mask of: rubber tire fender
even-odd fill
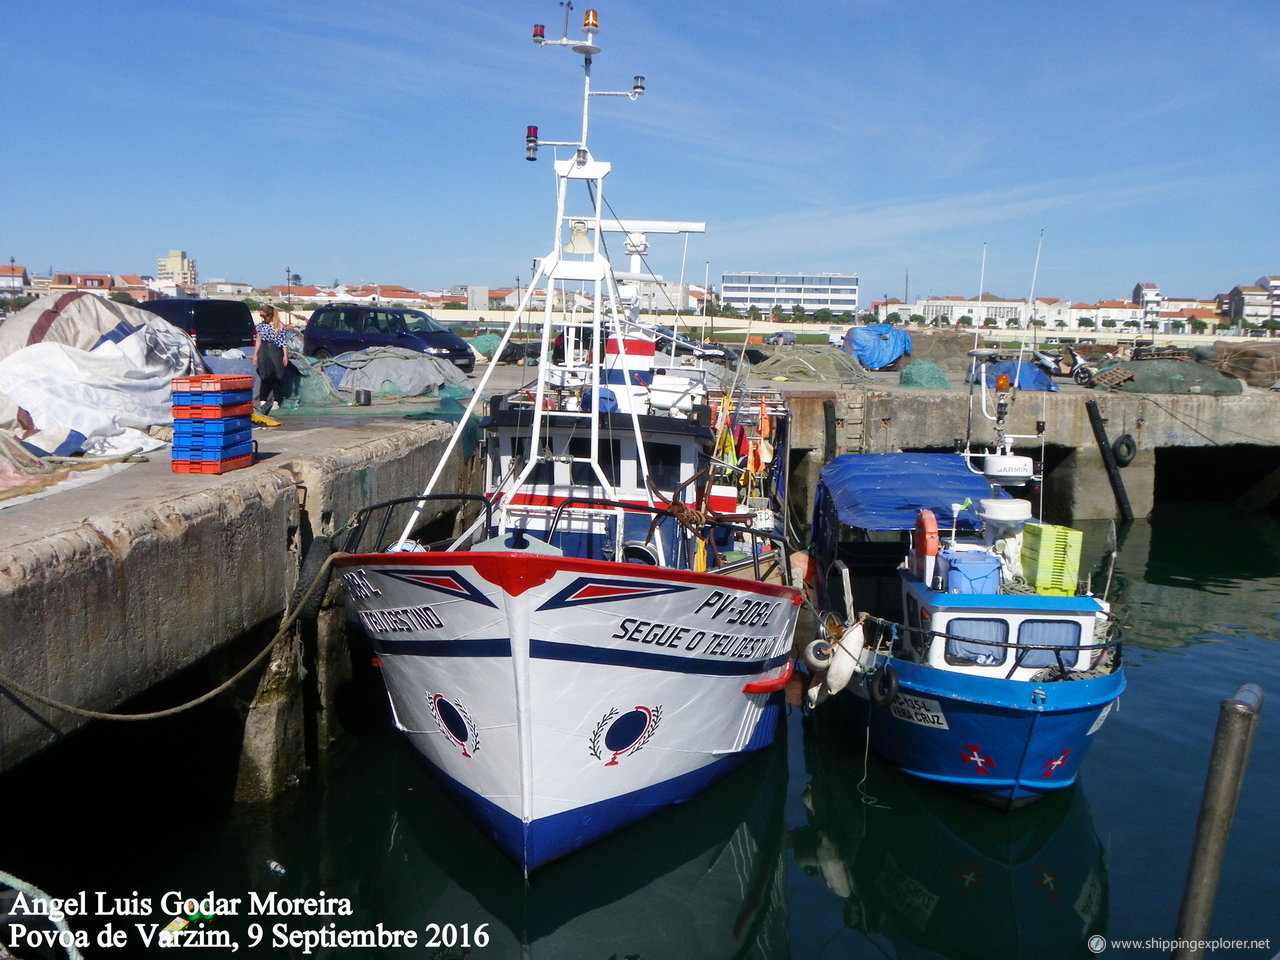
[[[899,682],[897,674],[893,667],[886,663],[868,680],[868,692],[871,702],[878,707],[887,707],[895,700],[899,690]]]
[[[304,552],[290,608],[296,609],[319,574],[324,569],[324,581],[306,600],[299,615],[302,620],[313,621],[318,617],[324,598],[328,590],[328,584],[331,574],[331,568],[324,566],[334,550],[329,536],[315,536]]]
[[[1130,464],[1137,455],[1137,445],[1135,439],[1129,434],[1125,433],[1117,437],[1112,445],[1112,452],[1117,466],[1124,467]]]

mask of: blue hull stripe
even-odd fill
[[[598,839],[655,814],[668,807],[685,802],[731,772],[756,753],[751,751],[726,756],[699,769],[638,791],[581,807],[525,824],[519,819],[431,766],[438,779],[474,817],[488,836],[515,861],[530,870],[586,846]]]
[[[634,650],[618,650],[547,641],[532,640],[530,644],[530,656],[535,659],[565,662],[585,663],[708,676],[752,676],[784,665],[789,658],[787,653],[766,659],[738,660],[715,660],[667,655]],[[447,658],[485,658],[508,657],[512,654],[509,639],[430,641],[406,640],[391,640],[384,638],[374,643],[376,652],[383,655],[421,656]]]
[[[511,656],[511,645],[508,638],[429,641],[415,640],[396,640],[383,638],[373,640],[375,649],[379,654],[435,657],[448,658],[471,657],[480,658],[507,657]]]
[[[740,660],[716,660],[680,657],[635,650],[608,649],[545,641],[530,641],[530,651],[532,658],[608,665],[702,675],[725,676],[748,676],[783,665],[790,658],[785,654],[766,659]]]

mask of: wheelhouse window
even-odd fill
[[[1008,623],[999,619],[953,618],[946,623],[945,632],[948,636],[946,641],[945,660],[947,664],[959,666],[997,666],[1005,662],[1008,637]]]
[[[644,449],[649,469],[649,476],[658,490],[668,494],[672,492],[680,485],[681,445],[675,444],[645,442]],[[637,460],[636,485],[639,489],[647,489],[646,478]]]
[[[616,488],[620,483],[621,442],[617,440],[602,440],[599,445],[599,464],[604,475],[610,485]],[[587,462],[575,462],[571,464],[570,481],[574,486],[599,486],[598,478],[591,464]],[[589,437],[574,437],[569,439],[568,454],[575,458],[589,458],[591,454],[591,442]]]
[[[1019,626],[1018,643],[1022,646],[1079,648],[1081,634],[1081,624],[1075,621],[1053,620],[1026,620]],[[1058,665],[1059,652],[1052,649],[1033,649],[1020,652],[1019,666],[1038,668]],[[1078,649],[1061,650],[1062,665],[1069,669],[1075,666],[1079,653]]]
[[[544,461],[535,465],[528,478],[527,483],[549,485],[554,484],[554,462]],[[510,456],[524,462],[528,457],[529,441],[528,437],[514,435],[511,439]]]

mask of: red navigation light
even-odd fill
[[[589,9],[585,11],[583,25],[583,32],[589,35],[593,35],[598,32],[599,27],[597,11],[593,9]]]
[[[1002,392],[1010,390],[1010,379],[1008,374],[999,374],[996,379],[996,390]]]
[[[541,24],[535,24],[533,27],[532,40],[536,43],[541,43],[545,42],[545,26]]]
[[[538,141],[538,127],[533,125],[528,125],[526,135],[526,159],[529,161],[536,161],[537,157]]]

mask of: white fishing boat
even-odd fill
[[[791,666],[792,637],[802,597],[790,584],[783,542],[788,420],[780,395],[739,388],[733,368],[691,364],[701,358],[659,354],[652,327],[641,322],[609,264],[607,233],[687,232],[702,225],[620,220],[606,212],[603,185],[611,164],[594,159],[587,146],[588,108],[594,96],[640,97],[644,78],[620,94],[591,90],[597,13],[587,10],[580,39],[558,40],[535,27],[535,43],[570,48],[584,60],[582,128],[578,141],[550,142],[527,129],[528,158],[548,145],[565,151],[554,163],[557,184],[555,243],[542,261],[494,357],[500,357],[514,333],[534,324],[542,331],[536,380],[510,395],[491,397],[483,425],[483,492],[437,490],[442,474],[486,388],[491,365],[420,496],[376,505],[358,516],[336,561],[353,614],[365,628],[380,661],[396,723],[501,847],[528,871],[672,804],[684,802],[773,740]],[[428,542],[422,531],[441,509],[453,509],[461,535]],[[536,296],[542,302],[540,318],[529,313]]]

